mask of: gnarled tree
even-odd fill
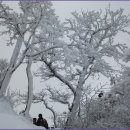
[[[124,51],[123,51],[126,47],[124,44],[115,42],[114,39],[119,32],[128,33],[127,28],[129,24],[130,20],[128,16],[123,13],[123,9],[118,9],[120,10],[112,11],[109,7],[105,13],[92,11],[84,12],[80,14],[76,12],[72,13],[73,18],[66,21],[66,35],[68,38],[68,44],[62,48],[64,50],[56,50],[50,53],[50,56],[42,56],[40,60],[44,62],[44,65],[40,69],[43,78],[47,78],[56,77],[70,89],[73,95],[73,99],[66,124],[67,128],[75,127],[74,124],[74,120],[77,116],[80,101],[82,94],[83,88],[89,77],[98,73],[107,77],[109,77],[113,74],[118,72],[112,66],[112,65],[107,62],[106,58],[113,58],[120,66],[119,60],[122,56]]]

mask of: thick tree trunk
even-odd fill
[[[55,112],[52,112],[54,117],[53,116],[54,127],[57,128],[57,125]]]
[[[21,47],[22,47],[22,43],[23,39],[21,36],[19,36],[14,49],[12,56],[10,61],[9,66],[6,73],[5,74],[1,83],[0,90],[0,96],[4,96],[6,92],[8,85],[11,79],[13,73],[13,69],[15,66],[17,62]]]
[[[29,117],[29,113],[33,100],[33,77],[31,71],[32,62],[32,58],[30,57],[29,57],[27,66],[26,70],[28,81],[28,89],[27,102],[26,107],[24,113],[25,116],[28,117]]]
[[[75,120],[78,113],[78,109],[79,107],[80,101],[82,94],[83,86],[85,81],[85,77],[87,72],[86,69],[83,69],[82,73],[79,78],[78,87],[77,85],[75,96],[74,94],[74,99],[72,105],[72,107],[69,113],[68,118],[66,122],[66,128],[74,128],[74,120]]]

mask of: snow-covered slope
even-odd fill
[[[30,121],[23,117],[16,114],[12,109],[10,104],[7,100],[6,98],[0,98],[0,129],[36,129],[40,128],[36,126],[31,123]]]

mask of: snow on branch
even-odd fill
[[[55,77],[57,78],[69,87],[72,92],[75,93],[75,89],[71,83],[66,80],[63,76],[56,71],[55,72],[55,68],[53,68],[52,64],[48,62],[48,61],[44,59],[44,57],[41,58],[43,59],[41,59],[49,69],[54,76]]]
[[[52,88],[48,86],[47,89],[49,91],[50,95],[50,99],[51,99],[56,102],[59,102],[63,104],[67,104],[69,109],[70,107],[70,105],[69,100],[71,96],[69,93],[61,92],[57,90],[53,89]]]

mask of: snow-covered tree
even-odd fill
[[[121,76],[116,79],[116,84],[114,84],[110,90],[111,91],[108,91],[102,99],[103,100],[95,100],[95,102],[92,102],[90,112],[91,118],[88,120],[90,120],[89,127],[92,128],[128,128],[130,127],[130,108],[130,104],[129,100],[130,96],[130,78],[129,74],[130,74],[129,68],[126,67],[126,69],[122,74]]]
[[[15,43],[15,47],[12,55],[10,61],[8,68],[5,74],[5,75],[2,76],[0,94],[4,95],[7,89],[9,83],[11,79],[13,73],[20,65],[23,61],[27,59],[27,69],[26,69],[28,80],[28,100],[26,108],[24,112],[26,116],[29,112],[31,105],[33,94],[33,81],[31,71],[31,66],[34,60],[38,60],[37,56],[42,54],[44,55],[48,55],[48,54],[51,50],[60,46],[61,48],[60,41],[57,39],[63,35],[62,30],[61,31],[62,26],[58,20],[58,18],[55,14],[54,10],[52,8],[52,3],[50,2],[38,2],[40,3],[34,2],[24,2],[20,1],[19,3],[19,7],[21,11],[21,12],[17,13],[15,12],[4,4],[0,3],[0,13],[1,11],[0,19],[0,23],[3,27],[7,28],[2,32],[3,36],[5,34],[9,34],[9,38],[10,38],[8,45],[14,45]],[[21,46],[24,46],[24,49],[22,50]]]
[[[50,54],[50,58],[48,55],[47,57],[43,56],[41,60],[42,61],[43,61],[45,65],[43,65],[40,69],[40,70],[42,74],[42,78],[49,78],[54,77],[58,78],[61,82],[68,86],[71,91],[73,95],[73,99],[68,117],[66,124],[66,128],[75,127],[73,124],[74,119],[76,119],[80,102],[81,97],[84,85],[89,77],[98,73],[108,77],[117,72],[107,61],[106,58],[113,58],[119,65],[119,59],[121,59],[123,55],[124,50],[126,47],[124,44],[115,42],[114,39],[119,32],[128,33],[127,28],[129,24],[130,20],[128,16],[123,13],[123,9],[118,9],[120,10],[112,11],[109,7],[104,14],[101,11],[97,12],[93,11],[83,12],[80,15],[76,12],[72,12],[73,18],[69,19],[67,19],[66,24],[66,35],[68,39],[68,43],[63,48],[63,50],[54,51]],[[60,54],[61,56],[58,55]]]
[[[101,100],[94,99],[91,103],[90,110],[89,115],[90,113],[89,122],[89,123],[87,127],[94,128],[129,128],[130,126],[130,105],[129,99],[130,97],[130,69],[129,67],[125,67],[124,71],[121,73],[119,77],[113,79],[114,81],[114,85],[112,82],[111,86],[112,84],[111,90],[107,92]],[[129,54],[127,50],[123,57],[123,59],[127,59],[126,62],[130,61],[128,60]],[[85,122],[84,120],[84,124],[86,124],[88,123],[87,119]],[[90,103],[90,101],[88,101],[87,104]],[[84,110],[85,113],[88,110]]]
[[[88,99],[85,100],[87,105],[90,104],[87,108],[87,113],[89,110],[89,119],[85,120],[82,120],[81,114],[82,110],[81,109],[82,105],[81,102],[83,95],[83,91],[86,89],[88,78],[97,74],[106,76],[107,77],[111,77],[111,75],[118,72],[108,63],[107,58],[113,58],[114,61],[120,65],[121,65],[119,61],[122,57],[126,46],[121,43],[117,43],[114,39],[119,32],[129,33],[127,29],[130,21],[129,16],[125,15],[122,8],[113,12],[109,7],[104,14],[102,11],[97,12],[93,11],[81,12],[82,13],[73,12],[72,14],[73,18],[67,19],[63,27],[55,14],[55,12],[52,8],[52,2],[24,2],[20,1],[18,5],[21,12],[15,12],[9,7],[0,2],[0,25],[5,29],[0,31],[4,35],[9,35],[9,40],[8,45],[15,45],[14,50],[9,63],[5,68],[5,70],[2,70],[0,76],[0,97],[5,95],[9,83],[13,74],[17,68],[21,65],[23,61],[27,61],[27,67],[26,69],[28,81],[28,93],[22,96],[21,95],[22,99],[26,105],[24,113],[26,115],[28,115],[33,100],[39,102],[43,102],[47,109],[51,110],[54,116],[54,121],[56,121],[55,113],[51,107],[49,107],[48,102],[44,99],[45,93],[40,93],[36,96],[33,95],[33,78],[31,70],[32,63],[39,61],[43,62],[39,72],[36,72],[36,75],[40,75],[42,79],[46,80],[54,77],[61,81],[62,85],[61,87],[66,87],[70,89],[66,92],[58,91],[53,88],[47,88],[50,94],[50,98],[55,101],[63,104],[67,104],[69,111],[66,118],[65,128],[81,127],[82,125],[77,126],[78,121],[84,121],[80,123],[88,123],[85,127],[94,125],[95,122],[95,126],[101,126],[104,120],[107,124],[103,125],[103,127],[108,126],[111,122],[110,118],[114,116],[111,115],[119,115],[113,111],[116,111],[115,106],[119,105],[119,101],[115,101],[112,96],[107,97],[107,100],[101,101],[97,99],[92,99],[91,101]],[[127,78],[121,77],[121,82],[117,84],[119,86],[117,90],[115,89],[118,96],[115,94],[119,99],[125,92],[125,91],[129,92],[129,74],[124,72],[123,76]],[[124,101],[130,96],[126,93],[122,100],[122,104],[126,104]],[[129,53],[126,53],[124,60],[129,61]],[[110,115],[105,114],[108,110]],[[127,104],[127,108],[129,108],[129,101]],[[126,89],[120,86],[125,85]],[[119,126],[117,125],[113,124],[110,126]],[[107,120],[106,116],[109,116],[108,120]],[[122,89],[120,90],[117,92],[118,89]],[[118,104],[113,104],[115,102]],[[72,102],[69,100],[72,99]],[[111,110],[108,108],[111,107]],[[115,118],[112,119],[115,121]]]
[[[56,20],[57,18],[54,13],[54,10],[50,8],[52,6],[51,2],[38,2],[40,3],[32,2],[20,2],[19,5],[21,12],[17,13],[15,12],[7,6],[1,3],[0,4],[0,22],[1,26],[5,27],[5,30],[1,31],[3,35],[6,34],[10,35],[9,36],[9,41],[8,45],[12,45],[15,44],[15,47],[9,63],[9,66],[7,71],[3,77],[2,81],[0,87],[1,85],[0,93],[1,95],[5,94],[6,90],[11,78],[14,71],[16,70],[26,57],[31,56],[36,56],[53,48],[58,47],[56,46],[55,46],[51,48],[44,48],[37,50],[38,43],[44,43],[43,45],[43,47],[46,41],[47,40],[43,37],[49,37],[48,34],[44,35],[46,32],[47,31],[51,31],[51,26],[49,22],[51,21],[53,23],[55,18]],[[44,32],[40,35],[34,36],[37,34],[39,34],[40,27],[41,28],[45,28]],[[30,53],[29,49],[33,47],[34,49],[33,53]],[[35,36],[36,40],[32,42],[32,38]],[[21,50],[22,45],[24,46],[24,50]],[[50,40],[50,42],[53,42],[53,38],[48,40]],[[53,29],[55,29],[56,28],[54,24]],[[57,31],[59,30],[55,30],[55,34]],[[48,28],[48,30],[45,29]]]

